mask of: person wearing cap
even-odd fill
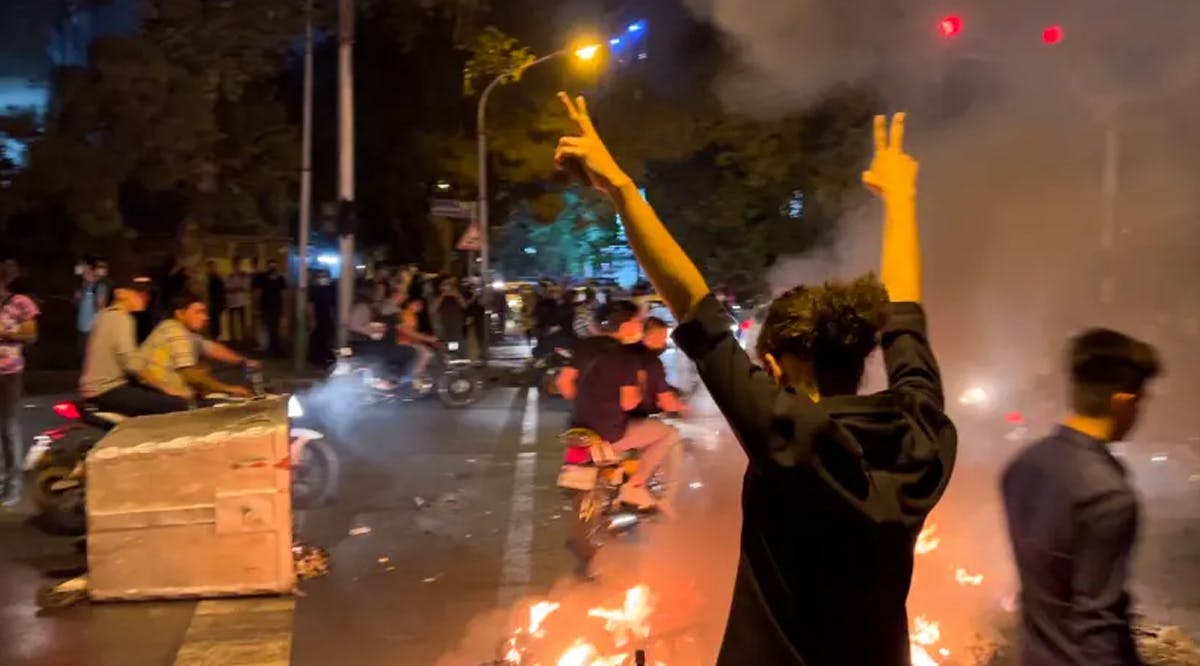
[[[136,340],[134,314],[144,311],[150,301],[151,281],[148,277],[135,277],[120,283],[114,292],[115,302],[96,316],[87,342],[83,369],[78,383],[81,396],[102,410],[129,416],[166,413],[187,410],[190,393],[173,388],[155,378],[149,371],[145,357],[139,352]]]

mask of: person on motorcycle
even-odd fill
[[[197,394],[223,393],[239,397],[251,397],[251,391],[243,386],[227,384],[216,379],[200,361],[205,358],[232,365],[258,367],[258,363],[219,343],[203,337],[201,333],[207,325],[209,316],[206,302],[199,295],[187,291],[176,296],[172,304],[172,317],[161,322],[144,342],[141,351],[147,362],[147,372],[158,383],[166,386],[175,393],[193,397]]]
[[[907,666],[911,659],[905,603],[913,572],[913,547],[924,522],[945,491],[955,464],[958,434],[944,410],[944,392],[921,304],[921,258],[915,205],[917,162],[903,150],[904,116],[898,113],[889,129],[882,115],[874,121],[875,154],[862,182],[884,201],[880,281],[870,274],[855,281],[793,287],[771,303],[756,348],[765,367],[757,367],[734,337],[731,319],[695,265],[602,142],[582,100],[559,95],[579,133],[561,139],[554,156],[557,166],[585,176],[613,200],[637,259],[680,324],[673,335],[678,345],[696,362],[703,381],[749,459],[742,496],[743,517],[739,563],[718,666],[739,664]],[[874,395],[857,396],[868,355],[881,345],[890,388]]]
[[[398,315],[396,325],[396,344],[412,351],[415,355],[415,359],[412,369],[412,380],[414,387],[420,389],[423,383],[426,369],[435,352],[435,348],[440,345],[440,340],[435,336],[420,331],[420,317],[425,308],[425,299],[417,297],[413,297],[405,301]]]
[[[628,301],[614,301],[603,308],[598,328],[603,334],[582,340],[577,345],[570,365],[559,374],[557,388],[566,399],[574,401],[571,427],[590,429],[618,451],[642,450],[637,471],[622,487],[619,496],[620,501],[645,510],[657,504],[645,485],[679,438],[674,429],[658,420],[632,418],[631,414],[643,404],[644,397],[642,386],[643,360],[627,346],[642,339],[643,325],[636,305]]]
[[[647,317],[643,326],[644,331],[642,340],[629,345],[629,350],[639,359],[641,366],[639,377],[643,397],[641,405],[630,413],[633,418],[644,418],[657,413],[679,414],[686,411],[686,405],[679,397],[677,390],[668,383],[665,367],[660,357],[667,345],[669,328],[663,320],[656,317]]]
[[[85,350],[85,358],[78,386],[81,397],[102,411],[131,416],[167,413],[186,410],[191,392],[169,384],[149,371],[148,362],[137,346],[135,314],[145,311],[151,299],[151,278],[135,277],[118,284],[114,294],[114,302],[95,317]]]

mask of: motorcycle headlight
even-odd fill
[[[289,419],[298,418],[302,418],[304,415],[304,411],[298,398],[293,395],[288,398],[287,409],[287,415]]]

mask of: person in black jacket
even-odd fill
[[[947,487],[955,459],[958,436],[946,415],[940,375],[928,340],[921,300],[919,247],[915,213],[916,162],[902,150],[904,117],[898,114],[889,131],[883,116],[875,121],[875,155],[863,182],[883,199],[885,212],[880,283],[871,275],[852,282],[797,287],[783,294],[769,308],[757,348],[765,368],[756,367],[733,336],[732,321],[695,266],[602,143],[582,101],[560,95],[580,134],[561,138],[554,157],[561,168],[583,173],[614,201],[638,261],[679,322],[674,340],[697,364],[699,374],[747,454],[750,463],[744,480],[741,554],[718,665],[906,666],[911,662],[905,601],[911,581],[914,545],[925,519]],[[890,388],[874,395],[856,396],[868,355],[876,346],[882,346]]]

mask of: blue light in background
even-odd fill
[[[620,38],[612,38],[609,42],[611,46],[619,46],[621,42]]]
[[[631,33],[635,33],[640,32],[645,29],[646,26],[645,21],[640,20],[635,22],[628,25],[627,31]]]

